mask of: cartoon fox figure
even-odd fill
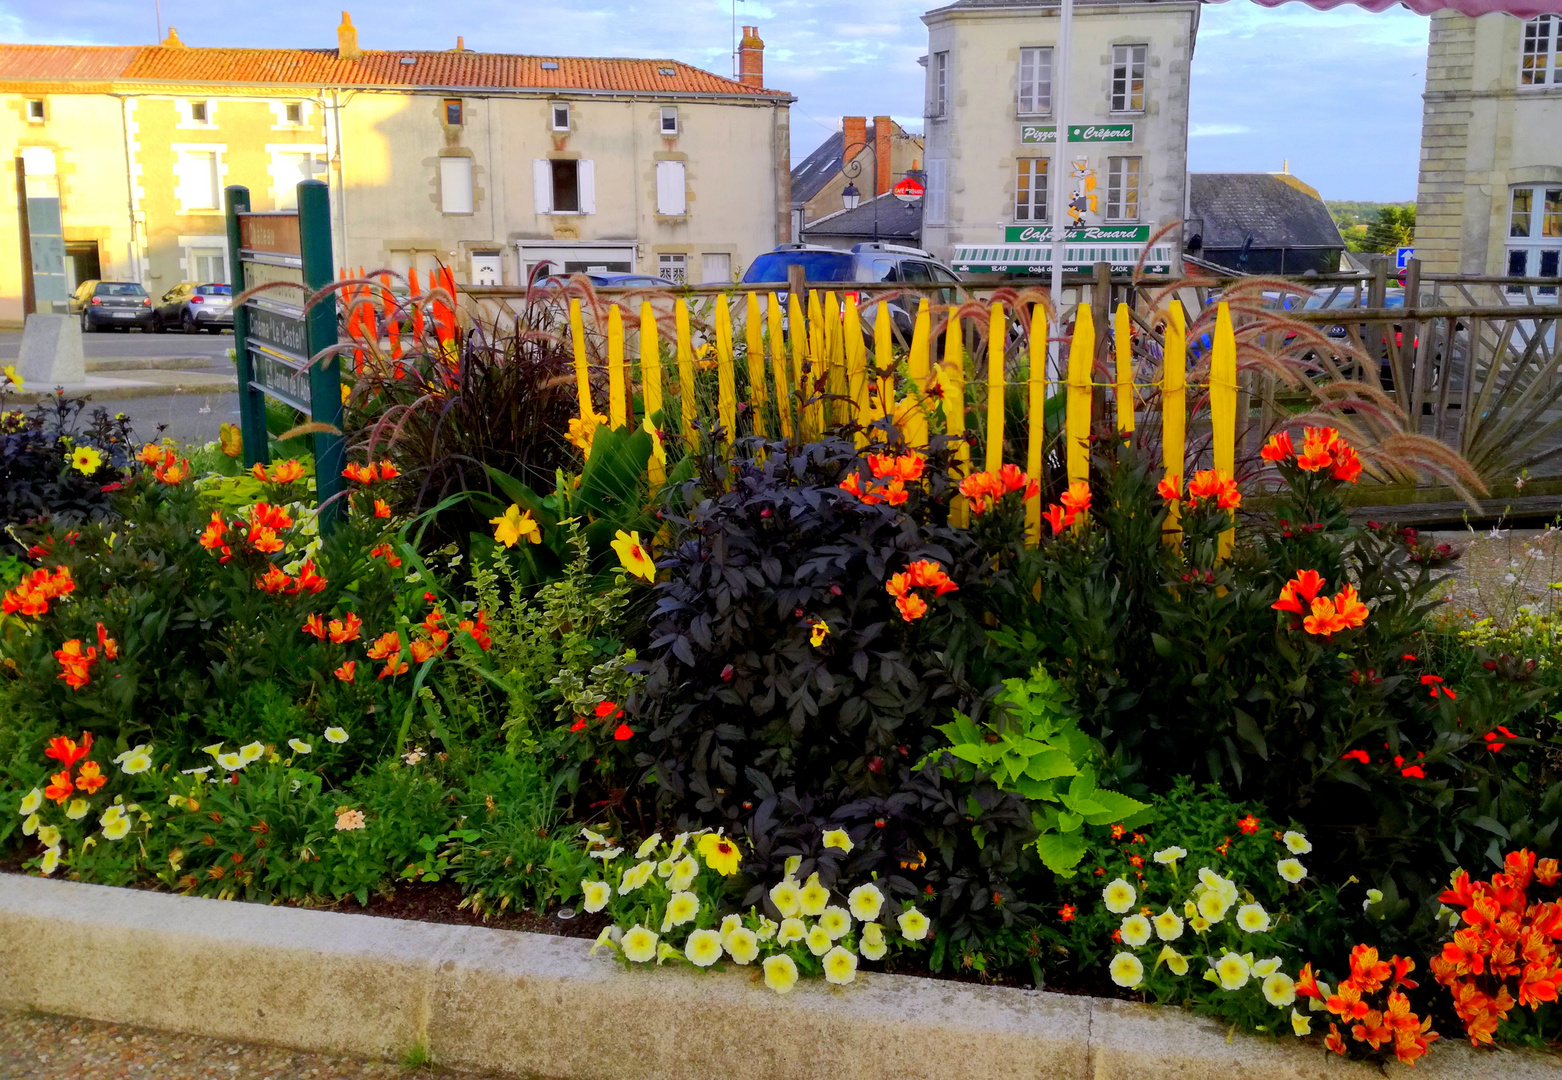
[[[1071,225],[1083,224],[1085,212],[1097,214],[1098,200],[1096,193],[1097,183],[1095,171],[1088,167],[1088,159],[1083,157],[1074,158],[1071,178],[1073,186],[1067,205]]]

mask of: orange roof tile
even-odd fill
[[[0,81],[113,79],[116,83],[239,84],[466,89],[528,89],[687,94],[730,94],[757,97],[789,97],[783,90],[755,88],[675,60],[530,56],[466,51],[365,51],[359,60],[343,60],[336,50],[208,48],[188,47],[99,47],[0,45]]]

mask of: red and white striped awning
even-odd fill
[[[1340,7],[1357,7],[1379,13],[1395,7],[1402,7],[1418,14],[1429,15],[1444,11],[1451,11],[1472,17],[1496,13],[1504,13],[1524,18],[1548,14],[1562,15],[1562,0],[1253,0],[1263,6],[1274,8],[1286,3],[1300,2],[1316,9],[1328,10]]]

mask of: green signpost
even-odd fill
[[[321,508],[321,529],[326,532],[345,508],[339,498],[346,455],[341,431],[343,414],[339,361],[335,355],[311,364],[311,358],[338,342],[335,302],[323,301],[305,311],[304,298],[334,281],[328,187],[322,181],[306,180],[297,185],[297,211],[251,212],[247,187],[227,187],[227,222],[232,280],[237,291],[265,283],[286,283],[249,299],[233,313],[245,465],[270,462],[264,399],[269,396],[305,413],[316,424],[329,425],[336,433],[313,434],[317,503]]]

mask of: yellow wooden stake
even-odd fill
[[[663,408],[662,384],[658,329],[654,308],[650,301],[644,301],[640,313],[640,369],[646,424],[655,429],[660,422],[657,418]],[[661,439],[659,433],[653,436],[653,452],[647,470],[652,486],[659,487],[665,480],[664,463],[659,460],[654,449]]]
[[[609,425],[614,429],[626,427],[627,419],[624,374],[624,332],[621,313],[618,304],[612,304],[609,309],[608,332]]]
[[[849,385],[847,379],[844,336],[845,330],[841,304],[834,292],[826,292],[823,300],[825,315],[825,334],[827,361],[827,387],[831,399],[829,411],[834,425],[841,426],[848,422],[851,410]]]
[[[1164,478],[1178,487],[1179,493],[1185,480],[1184,464],[1186,422],[1185,382],[1186,374],[1186,329],[1184,313],[1180,302],[1173,298],[1168,306],[1168,317],[1164,332],[1162,391],[1162,438]],[[1182,537],[1179,505],[1175,503],[1170,506],[1164,529],[1167,544],[1179,545]]]
[[[1130,313],[1126,303],[1120,302],[1115,312],[1114,325],[1114,341],[1116,356],[1116,373],[1117,377],[1116,396],[1117,430],[1126,437],[1135,431],[1134,372],[1132,354]]]
[[[718,419],[724,434],[724,439],[730,446],[736,435],[735,361],[729,301],[725,294],[714,297],[715,309],[715,347],[717,362],[718,386]]]
[[[686,441],[692,447],[695,436],[694,424],[696,413],[694,361],[688,309],[684,297],[679,297],[675,302],[675,317],[676,349],[679,379],[682,432]]]
[[[886,302],[880,301],[876,306],[874,330],[874,344],[875,348],[874,365],[876,377],[877,406],[873,411],[872,421],[888,417],[894,422],[896,404],[895,397],[895,365],[893,351],[892,323]]]
[[[1092,402],[1092,374],[1095,343],[1095,335],[1090,306],[1080,303],[1076,308],[1076,318],[1069,356],[1066,420],[1066,442],[1067,477],[1070,483],[1089,479],[1089,442]]]
[[[745,326],[749,395],[753,434],[764,437],[765,432],[764,409],[767,402],[767,392],[762,332],[761,309],[757,293],[749,292],[746,299]]]
[[[807,422],[804,404],[808,395],[808,384],[806,378],[806,366],[808,362],[808,344],[810,333],[808,322],[804,315],[804,299],[794,292],[789,294],[788,313],[790,357],[792,368],[791,384],[793,388],[797,420],[797,434],[800,441],[807,441]]]
[[[861,428],[854,438],[859,447],[866,446],[868,441],[867,426],[871,421],[869,410],[866,348],[862,333],[860,313],[855,295],[848,295],[845,302],[845,310],[842,321],[847,386],[850,402],[851,420]]]
[[[928,300],[924,296],[919,302],[908,359],[908,369],[912,385],[906,403],[902,407],[902,432],[908,445],[914,449],[926,450],[929,440],[926,397],[930,376],[931,320]]]
[[[1004,430],[1005,385],[1004,358],[1006,341],[1007,321],[1002,302],[994,301],[990,306],[988,343],[987,406],[987,421],[985,470],[996,473],[1002,466]]]
[[[804,396],[812,401],[807,411],[808,421],[806,429],[806,438],[815,439],[822,437],[824,429],[824,409],[823,394],[826,388],[826,379],[829,361],[825,321],[819,293],[812,289],[808,295],[808,369]]]
[[[793,403],[789,390],[789,380],[787,374],[787,361],[781,309],[776,292],[767,293],[767,312],[773,375],[775,383],[775,396],[782,436],[790,441],[793,437],[792,409]]]
[[[953,478],[959,480],[970,474],[971,453],[969,444],[964,440],[965,428],[965,383],[966,375],[963,348],[963,332],[958,307],[950,308],[945,341],[945,353],[939,376],[945,422],[945,431],[952,441],[953,455]],[[969,525],[969,508],[964,497],[956,494],[951,501],[950,523],[962,527]]]
[[[1044,422],[1046,395],[1046,375],[1048,326],[1045,309],[1042,304],[1033,304],[1029,343],[1029,366],[1027,412],[1028,421],[1026,471],[1031,478],[1039,482],[1042,473],[1045,436]],[[1026,501],[1026,532],[1028,546],[1039,546],[1043,518],[1040,496]]]
[[[573,348],[574,368],[576,378],[579,414],[583,422],[588,421],[595,415],[590,390],[588,360],[579,299],[572,299],[570,303],[569,318]]]
[[[1237,388],[1236,367],[1236,346],[1233,327],[1227,303],[1222,300],[1218,305],[1215,331],[1211,353],[1210,384],[1210,407],[1213,441],[1213,460],[1216,471],[1227,477],[1234,477],[1234,460]],[[1230,555],[1234,540],[1234,529],[1227,529],[1219,535],[1218,557],[1223,560]]]

